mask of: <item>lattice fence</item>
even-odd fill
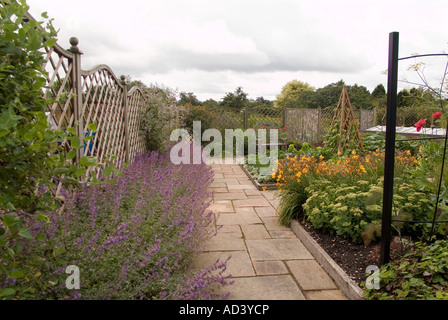
[[[263,128],[270,129],[280,129],[284,127],[284,115],[283,110],[275,109],[267,107],[255,107],[257,108],[246,109],[244,112],[244,126],[247,130],[248,128],[259,129]]]
[[[432,115],[436,112],[440,111],[440,107],[436,106],[412,107],[403,107],[397,108],[396,115],[397,120],[395,125],[398,127],[414,127],[415,123],[422,119],[426,119],[427,123],[431,124]],[[386,123],[386,107],[377,109],[377,114],[376,118],[375,125],[380,125],[384,126]]]
[[[288,134],[288,139],[311,143],[315,143],[321,140],[322,136],[328,133],[331,127],[332,122],[335,115],[335,107],[329,107],[324,109],[286,109],[285,122],[285,126],[288,126],[287,132]],[[375,112],[374,110],[354,110],[355,119],[359,121],[360,131],[365,130],[374,126]]]
[[[242,129],[244,125],[244,121],[243,119],[242,112],[237,110],[228,110],[224,111],[221,109],[212,108],[208,109],[211,121],[209,126],[212,128],[219,129],[223,134],[225,129]]]
[[[322,113],[320,109],[286,109],[286,125],[288,126],[287,133],[289,140],[294,140],[311,143],[315,143],[319,141],[322,131],[321,122],[322,124]],[[331,125],[331,119],[330,122]]]
[[[283,110],[264,107],[259,107],[255,108],[251,108],[240,111],[222,110],[207,110],[208,126],[219,130],[230,129],[275,129],[282,129],[286,127],[287,140],[294,140],[311,143],[315,143],[320,141],[323,135],[327,134],[331,126],[335,113],[335,107],[331,107],[323,109],[305,109],[301,108],[293,109],[283,109]],[[359,122],[361,132],[374,126],[375,120],[375,110],[354,110],[355,117]]]
[[[81,53],[77,46],[79,41],[75,38],[70,38],[71,48],[67,51],[57,44],[52,47],[45,48],[45,56],[44,69],[47,73],[47,88],[44,93],[49,102],[47,116],[49,121],[54,129],[61,129],[74,128],[81,141],[85,138],[84,148],[79,149],[73,163],[78,163],[82,157],[96,157],[99,163],[105,163],[111,156],[115,156],[114,164],[118,167],[122,166],[124,162],[132,162],[137,152],[145,152],[145,142],[140,133],[140,121],[141,113],[145,107],[145,99],[141,90],[135,87],[128,91],[124,76],[120,81],[108,66],[101,65],[86,71],[81,69]],[[33,19],[30,14],[28,19]],[[96,126],[88,126],[92,123]]]

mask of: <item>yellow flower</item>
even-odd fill
[[[360,165],[360,170],[361,168],[362,173],[366,173],[367,172],[364,166],[362,165]]]
[[[267,189],[267,187],[263,187],[262,189],[264,193]]]
[[[355,150],[353,150],[352,153],[352,155],[356,155],[357,154]]]

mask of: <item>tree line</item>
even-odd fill
[[[342,80],[327,85],[321,88],[316,89],[309,84],[298,80],[292,80],[284,85],[280,94],[276,96],[276,100],[269,100],[261,96],[254,99],[249,99],[247,94],[240,85],[232,92],[227,92],[219,101],[212,99],[208,99],[204,101],[200,101],[194,93],[181,91],[178,96],[177,104],[181,106],[201,106],[211,109],[225,108],[228,110],[240,111],[247,108],[261,107],[282,109],[285,108],[309,108],[313,109],[337,106],[343,87],[346,86],[348,91],[349,97],[353,108],[358,109],[370,110],[377,108],[385,108],[387,104],[387,94],[384,85],[378,84],[371,93],[365,86],[356,84],[352,85],[348,85]],[[397,104],[398,108],[415,108],[440,104],[439,98],[430,90],[424,87],[416,87],[418,88],[404,89],[399,92]],[[127,81],[132,85],[140,85],[147,87],[139,81]]]
[[[283,87],[281,92],[274,101],[266,99],[262,96],[254,99],[249,99],[247,94],[242,87],[237,87],[235,91],[226,93],[220,101],[209,99],[205,101],[200,101],[193,92],[180,92],[179,105],[204,106],[210,108],[217,108],[221,107],[236,110],[242,110],[246,108],[262,107],[279,108],[324,108],[337,105],[343,86],[347,86],[351,101],[354,108],[365,109],[371,109],[378,107],[385,106],[387,101],[385,88],[382,84],[378,85],[372,93],[364,86],[356,85],[346,85],[343,80],[328,85],[322,88],[316,89],[307,83],[295,80],[289,82]]]

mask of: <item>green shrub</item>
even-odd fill
[[[172,130],[177,129],[176,124],[177,110],[175,92],[171,89],[167,87],[155,85],[152,84],[148,87],[143,88],[143,90],[147,103],[140,118],[140,132],[145,139],[146,151],[158,151],[169,145],[169,139]]]
[[[430,244],[419,242],[410,245],[405,255],[398,260],[392,262],[381,267],[379,274],[381,290],[370,289],[365,291],[364,298],[370,300],[432,300],[436,299],[441,300],[448,300],[448,240],[440,240]]]
[[[310,196],[303,206],[307,218],[315,228],[350,239],[354,242],[368,244],[380,236],[380,224],[382,213],[382,206],[383,188],[381,180],[374,184],[360,179],[356,184],[335,184],[327,180],[314,180],[306,190]],[[398,177],[395,181],[394,208],[393,219],[404,220],[430,220],[432,206],[425,193],[417,191],[414,185],[406,183]],[[399,234],[409,234],[419,236],[425,235],[429,231],[426,224],[395,222],[393,225]]]
[[[308,198],[303,206],[307,219],[312,223],[315,228],[348,238],[355,242],[361,242],[363,239],[363,233],[367,226],[373,223],[377,223],[381,215],[381,206],[377,205],[382,195],[382,189],[377,186],[371,186],[367,181],[359,181],[358,185],[351,186],[346,184],[336,186],[328,180],[322,180],[320,181],[314,181],[306,190],[311,196]]]
[[[187,105],[186,107],[185,114],[183,118],[183,124],[190,134],[193,135],[193,125],[195,121],[201,122],[201,137],[206,130],[212,128],[212,124],[214,113],[205,107],[201,106],[195,106]]]
[[[49,127],[45,113],[47,109],[46,102],[43,96],[43,88],[46,82],[43,67],[43,50],[44,44],[51,45],[55,42],[55,32],[50,23],[43,29],[43,23],[32,21],[26,23],[20,23],[26,18],[27,6],[16,1],[3,1],[0,5],[1,28],[0,37],[0,162],[0,210],[15,210],[19,208],[27,211],[36,212],[42,209],[43,202],[38,199],[37,192],[44,185],[52,184],[52,176],[59,161],[59,157],[48,157],[48,153],[55,154],[60,150],[56,142],[58,137]]]

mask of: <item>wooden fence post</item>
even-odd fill
[[[284,108],[283,111],[283,128],[287,127],[288,126],[287,117],[288,108]]]
[[[124,114],[125,138],[125,160],[126,162],[130,162],[130,145],[129,124],[129,106],[127,96],[127,89],[126,78],[123,74],[121,77],[121,84],[123,85],[123,89],[122,106],[124,110]]]
[[[74,97],[72,98],[73,104],[74,126],[75,124],[76,134],[82,142],[85,135],[84,128],[84,120],[82,106],[82,90],[81,67],[81,58],[82,52],[78,49],[79,39],[73,36],[70,40],[71,48],[67,51],[69,51],[74,55],[73,62],[73,69],[71,75],[72,76],[71,81],[73,88]],[[83,149],[76,149],[76,160],[78,165],[80,164],[80,160],[83,155]]]
[[[322,131],[322,110],[319,106],[318,111],[318,124],[317,133],[318,139],[316,140],[320,141],[323,129]]]
[[[248,109],[244,109],[243,112],[243,118],[244,130],[247,130],[248,128]]]

